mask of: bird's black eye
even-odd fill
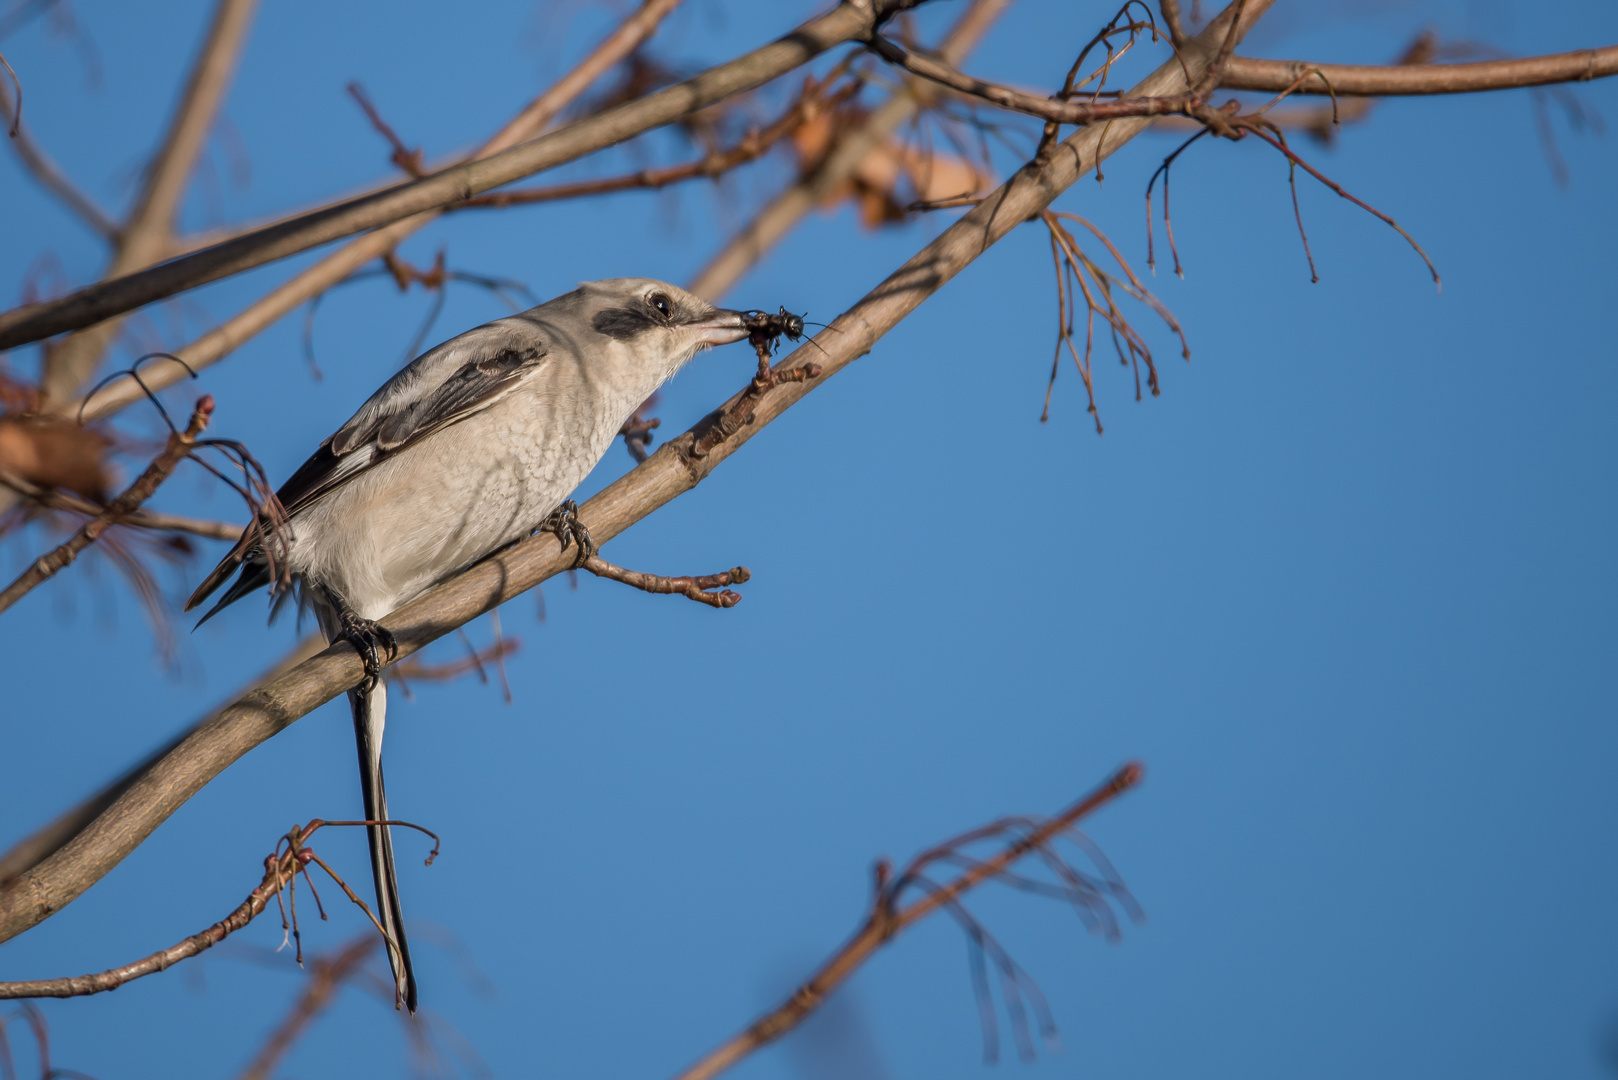
[[[672,318],[673,306],[668,296],[659,291],[648,296],[647,301],[654,308],[666,319]]]

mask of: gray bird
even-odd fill
[[[185,610],[196,608],[240,568],[239,577],[201,621],[273,581],[273,564],[289,572],[301,602],[311,605],[327,640],[349,639],[365,662],[367,679],[350,692],[366,821],[388,820],[380,757],[387,709],[378,646],[393,651],[392,638],[376,622],[457,571],[550,522],[563,500],[593,468],[636,407],[702,349],[747,338],[744,313],[720,309],[674,286],[653,280],[624,278],[593,282],[523,313],[482,325],[427,351],[390,379],[296,471],[277,494],[289,517],[285,546],[266,553],[262,530],[251,527],[191,596]],[[390,829],[367,827],[379,921],[386,934],[398,1003],[415,1012],[417,993],[399,907]]]

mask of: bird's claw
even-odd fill
[[[385,651],[389,662],[397,655],[397,642],[393,634],[376,621],[364,618],[351,611],[344,611],[341,616],[341,638],[349,642],[360,656],[365,668],[365,680],[358,688],[364,693],[374,689],[380,679],[382,664],[379,648]]]
[[[577,544],[578,550],[572,569],[579,569],[598,550],[585,525],[578,518],[576,501],[569,499],[560,504],[546,519],[538,531],[547,531],[556,535],[564,553],[571,544]]]

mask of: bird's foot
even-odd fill
[[[363,692],[369,692],[375,688],[380,678],[382,666],[380,650],[385,650],[389,662],[397,655],[397,643],[394,635],[377,621],[364,618],[351,610],[344,609],[340,617],[341,626],[339,637],[352,645],[363,661],[366,679],[358,688]]]
[[[564,553],[571,544],[577,544],[578,552],[573,564],[573,570],[582,567],[587,560],[596,553],[597,547],[584,524],[579,520],[577,514],[578,508],[573,499],[565,501],[547,517],[538,530],[550,532],[556,535]]]

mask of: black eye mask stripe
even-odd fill
[[[592,320],[593,328],[604,335],[619,340],[629,340],[650,329],[664,324],[650,308],[631,307],[619,309],[609,309],[598,312]]]

